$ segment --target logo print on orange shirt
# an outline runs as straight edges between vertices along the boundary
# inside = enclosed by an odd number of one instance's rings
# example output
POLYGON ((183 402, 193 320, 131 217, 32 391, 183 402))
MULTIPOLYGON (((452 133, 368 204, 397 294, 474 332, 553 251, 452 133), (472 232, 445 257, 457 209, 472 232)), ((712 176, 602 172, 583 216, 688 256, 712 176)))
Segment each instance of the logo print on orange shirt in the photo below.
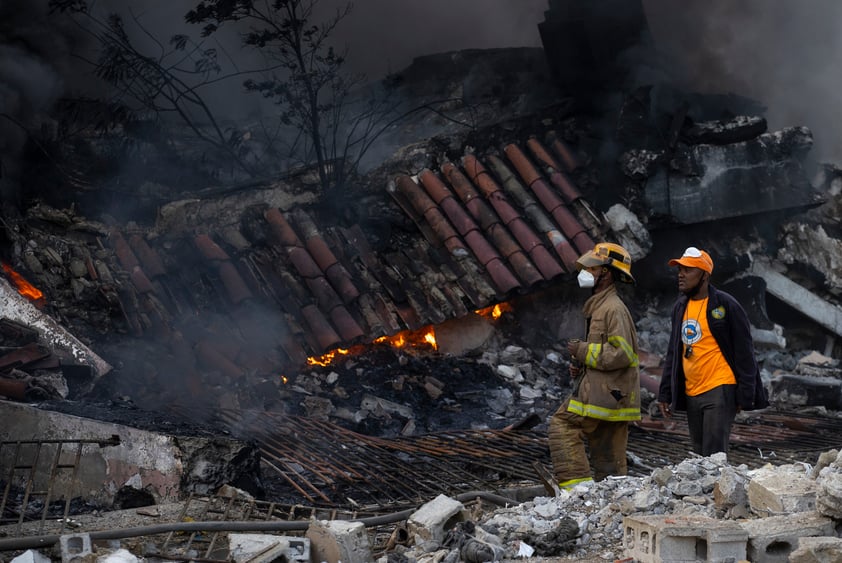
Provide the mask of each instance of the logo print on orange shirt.
POLYGON ((700 323, 695 319, 687 319, 682 324, 682 340, 685 345, 691 345, 699 341, 702 337, 702 333, 700 323))

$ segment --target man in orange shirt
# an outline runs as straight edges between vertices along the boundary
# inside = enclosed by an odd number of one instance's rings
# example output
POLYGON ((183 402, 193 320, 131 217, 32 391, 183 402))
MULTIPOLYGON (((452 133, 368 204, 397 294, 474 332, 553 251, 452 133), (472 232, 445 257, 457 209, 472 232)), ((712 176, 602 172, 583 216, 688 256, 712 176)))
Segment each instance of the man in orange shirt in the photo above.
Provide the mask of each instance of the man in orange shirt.
POLYGON ((749 320, 743 308, 730 294, 717 289, 709 283, 714 265, 709 253, 690 246, 680 258, 669 260, 669 266, 678 266, 678 287, 681 294, 673 309, 671 334, 658 395, 659 410, 667 418, 676 410, 686 410, 693 451, 704 456, 719 452, 727 452, 731 427, 737 412, 768 407, 768 401, 755 358, 749 320))

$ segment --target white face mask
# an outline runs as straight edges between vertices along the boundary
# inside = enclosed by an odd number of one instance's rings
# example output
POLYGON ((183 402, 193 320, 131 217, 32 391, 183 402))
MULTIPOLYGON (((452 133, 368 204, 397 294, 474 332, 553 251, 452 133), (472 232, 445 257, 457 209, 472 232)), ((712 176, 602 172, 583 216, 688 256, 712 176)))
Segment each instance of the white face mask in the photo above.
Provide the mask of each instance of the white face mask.
POLYGON ((579 273, 577 277, 578 284, 580 288, 594 288, 596 280, 592 274, 586 270, 582 269, 579 273))

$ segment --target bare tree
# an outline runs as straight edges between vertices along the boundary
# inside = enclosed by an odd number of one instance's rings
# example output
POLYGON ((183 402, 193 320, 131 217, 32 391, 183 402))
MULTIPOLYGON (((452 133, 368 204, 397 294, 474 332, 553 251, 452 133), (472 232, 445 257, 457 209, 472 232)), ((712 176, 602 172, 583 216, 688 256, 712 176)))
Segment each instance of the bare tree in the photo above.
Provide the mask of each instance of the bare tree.
POLYGON ((351 11, 352 5, 347 3, 322 23, 312 23, 317 0, 203 0, 185 16, 189 23, 203 24, 202 36, 208 37, 224 25, 238 25, 247 29, 241 34, 244 44, 257 50, 267 59, 267 71, 259 80, 251 79, 245 81, 245 87, 275 101, 281 108, 281 122, 304 132, 303 152, 305 162, 315 162, 323 189, 342 187, 349 170, 353 170, 368 146, 377 122, 386 112, 385 105, 370 98, 361 104, 352 102, 351 91, 360 84, 362 77, 345 71, 345 52, 340 53, 330 43, 330 38, 337 26, 351 11))
POLYGON ((125 105, 135 111, 158 116, 174 114, 201 140, 229 155, 240 168, 251 176, 255 173, 254 163, 249 161, 242 144, 242 138, 238 131, 223 127, 201 93, 203 88, 208 88, 232 75, 222 75, 217 50, 192 41, 187 35, 174 35, 166 45, 146 29, 137 18, 132 17, 132 23, 154 48, 145 53, 127 33, 124 17, 114 13, 102 17, 93 12, 84 0, 50 0, 50 11, 70 14, 82 30, 92 36, 100 48, 97 59, 88 61, 93 67, 94 73, 113 87, 109 103, 125 105))

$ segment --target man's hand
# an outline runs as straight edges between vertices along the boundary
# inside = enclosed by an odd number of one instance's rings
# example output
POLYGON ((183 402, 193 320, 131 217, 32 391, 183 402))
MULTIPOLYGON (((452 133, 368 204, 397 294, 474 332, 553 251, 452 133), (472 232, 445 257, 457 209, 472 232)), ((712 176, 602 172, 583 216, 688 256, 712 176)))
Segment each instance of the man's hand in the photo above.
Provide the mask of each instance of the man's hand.
POLYGON ((663 402, 658 402, 658 406, 661 413, 664 418, 670 418, 672 415, 669 403, 663 402))
POLYGON ((572 363, 569 367, 569 374, 572 379, 573 379, 577 378, 580 374, 581 372, 581 368, 577 365, 572 363))

